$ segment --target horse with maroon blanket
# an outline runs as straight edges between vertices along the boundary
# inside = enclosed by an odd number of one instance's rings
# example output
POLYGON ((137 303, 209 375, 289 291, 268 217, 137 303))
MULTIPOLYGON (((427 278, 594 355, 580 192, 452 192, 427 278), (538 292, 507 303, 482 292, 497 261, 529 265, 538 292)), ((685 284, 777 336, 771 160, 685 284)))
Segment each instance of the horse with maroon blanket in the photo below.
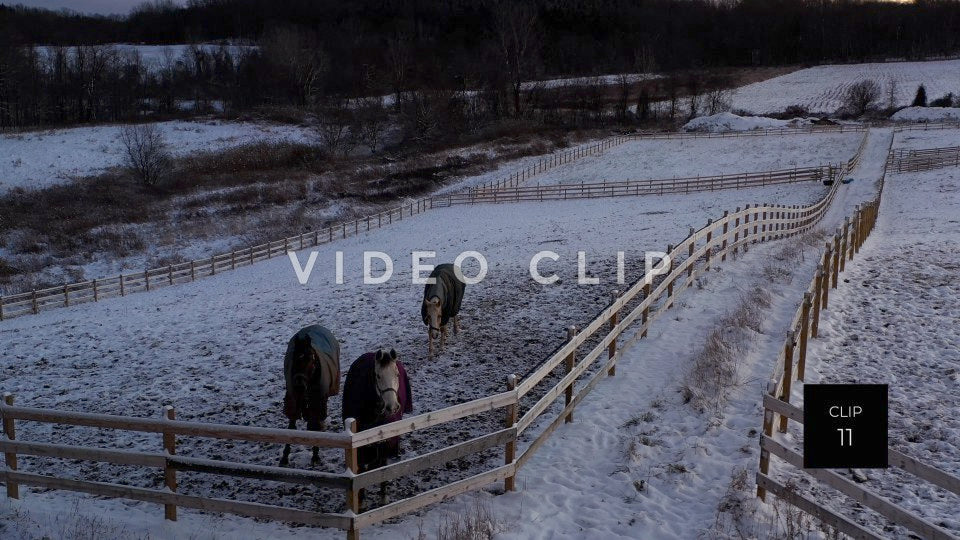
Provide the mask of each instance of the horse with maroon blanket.
MULTIPOLYGON (((388 352, 380 350, 375 353, 367 353, 359 357, 349 368, 344 386, 342 415, 343 419, 354 418, 357 422, 357 430, 361 431, 402 419, 404 413, 409 413, 413 411, 411 386, 403 365, 397 358, 397 353, 392 349, 388 352)), ((396 458, 400 455, 399 436, 387 440, 358 448, 358 462, 361 472, 385 466, 388 458, 396 458)))
MULTIPOLYGON (((296 421, 302 418, 307 421, 307 429, 311 431, 319 431, 323 429, 327 414, 327 401, 329 397, 339 393, 340 370, 340 344, 329 330, 319 325, 312 325, 298 331, 289 341, 284 360, 284 371, 286 390, 284 401, 284 413, 289 420, 288 429, 296 429, 296 421)), ((288 464, 291 447, 288 443, 284 449, 279 465, 284 466, 288 464)), ((312 463, 317 463, 319 459, 318 448, 313 446, 312 463)))

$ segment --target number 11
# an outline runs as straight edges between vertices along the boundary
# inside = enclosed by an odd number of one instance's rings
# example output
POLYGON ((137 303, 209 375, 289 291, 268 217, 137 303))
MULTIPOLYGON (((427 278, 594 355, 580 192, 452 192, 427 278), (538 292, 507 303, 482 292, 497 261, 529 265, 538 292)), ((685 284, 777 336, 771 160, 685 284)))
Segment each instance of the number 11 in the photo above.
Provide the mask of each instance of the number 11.
POLYGON ((852 428, 839 428, 836 430, 840 432, 840 446, 852 446, 852 428), (844 432, 846 432, 846 437, 844 433, 844 432))

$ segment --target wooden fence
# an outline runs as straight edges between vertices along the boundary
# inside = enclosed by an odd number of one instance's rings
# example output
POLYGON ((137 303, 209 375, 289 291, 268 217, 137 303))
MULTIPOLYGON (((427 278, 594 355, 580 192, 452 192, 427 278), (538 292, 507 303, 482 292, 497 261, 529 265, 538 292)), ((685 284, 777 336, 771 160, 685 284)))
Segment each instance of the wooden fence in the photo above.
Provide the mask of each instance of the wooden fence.
POLYGON ((840 170, 840 166, 826 165, 825 166, 711 176, 655 180, 637 180, 569 183, 523 187, 503 188, 496 190, 473 190, 434 197, 434 207, 467 204, 521 202, 633 196, 658 195, 739 189, 771 185, 834 179, 840 170))
POLYGON ((886 165, 897 172, 916 172, 955 166, 960 166, 960 146, 923 149, 903 149, 891 150, 888 155, 886 165))
MULTIPOLYGON (((136 272, 71 283, 9 295, 0 295, 0 321, 19 316, 38 313, 42 310, 63 307, 115 297, 191 281, 286 254, 290 250, 300 250, 330 243, 399 222, 437 207, 451 205, 451 197, 460 200, 461 195, 450 194, 421 198, 391 209, 310 232, 199 259, 136 272)), ((641 133, 616 136, 594 144, 587 145, 540 159, 537 163, 502 180, 469 190, 477 193, 517 187, 528 179, 552 168, 600 152, 629 140, 644 138, 676 138, 749 136, 741 133, 707 134, 654 134, 641 133)), ((796 128, 747 132, 751 136, 834 132, 866 132, 864 127, 815 126, 810 128, 796 128)))
MULTIPOLYGON (((5 438, 0 440, 0 450, 5 456, 6 468, 0 473, 9 497, 18 498, 21 484, 164 504, 166 519, 176 519, 177 506, 345 529, 349 538, 358 538, 360 529, 501 480, 507 490, 514 490, 517 471, 534 455, 561 423, 571 421, 575 408, 604 376, 614 376, 623 348, 646 336, 649 326, 674 304, 676 297, 713 266, 752 244, 800 234, 815 226, 829 207, 840 184, 836 182, 821 200, 811 206, 753 205, 727 213, 690 234, 676 246, 668 246, 669 267, 651 271, 614 300, 581 330, 570 328, 567 341, 523 380, 508 375, 504 392, 357 433, 350 419, 345 433, 325 433, 177 421, 172 407, 164 407, 162 418, 154 419, 17 407, 9 394, 0 406, 5 438), (346 513, 323 513, 274 505, 234 501, 177 493, 177 473, 199 473, 242 477, 344 489, 346 513), (177 437, 199 437, 327 447, 344 450, 344 473, 337 474, 178 456, 177 437), (359 473, 356 452, 363 446, 491 411, 502 411, 504 428, 367 472, 359 473), (495 447, 503 447, 503 464, 446 485, 361 513, 358 494, 362 488, 402 477, 495 447), (62 478, 18 470, 17 455, 41 456, 158 468, 164 472, 164 488, 158 489, 62 478), (162 434, 156 453, 23 441, 17 438, 16 423, 24 421, 162 434), (517 436, 531 430, 539 431, 520 453, 517 436), (560 381, 547 389, 538 388, 560 368, 560 381), (552 406, 562 399, 563 409, 553 416, 552 406), (596 342, 589 351, 581 351, 591 339, 596 342)), ((837 176, 846 174, 843 166, 837 176)))
MULTIPOLYGON (((774 439, 774 427, 786 434, 789 420, 803 424, 803 411, 790 403, 793 381, 804 382, 808 342, 818 337, 821 310, 828 308, 830 289, 837 289, 847 262, 854 258, 875 226, 879 210, 880 198, 879 194, 874 200, 856 209, 825 245, 824 254, 793 318, 763 396, 764 410, 759 467, 756 477, 758 497, 765 500, 768 491, 851 537, 877 539, 882 538, 874 532, 775 480, 769 473, 770 457, 775 456, 844 494, 866 507, 926 538, 937 539, 957 539, 952 534, 875 493, 831 471, 823 469, 803 469, 803 456, 774 439)), ((888 448, 889 462, 894 466, 956 494, 960 494, 960 479, 905 455, 892 448, 888 448)), ((881 180, 880 194, 891 162, 888 158, 881 180)))

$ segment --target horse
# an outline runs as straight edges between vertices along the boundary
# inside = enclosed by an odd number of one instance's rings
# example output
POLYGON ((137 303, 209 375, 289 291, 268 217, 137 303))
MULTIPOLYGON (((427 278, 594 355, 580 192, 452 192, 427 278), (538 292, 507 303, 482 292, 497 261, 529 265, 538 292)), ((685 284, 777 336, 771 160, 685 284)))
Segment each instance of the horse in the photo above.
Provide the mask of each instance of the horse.
MULTIPOLYGON (((357 430, 361 431, 402 419, 404 413, 413 412, 412 392, 409 379, 402 363, 398 360, 396 350, 389 351, 379 350, 375 353, 365 353, 352 363, 347 373, 343 393, 342 416, 345 423, 348 418, 354 418, 357 423, 357 430)), ((386 465, 388 459, 398 457, 400 453, 399 436, 387 440, 360 447, 358 451, 358 462, 360 473, 386 465)), ((386 487, 385 481, 381 486, 381 495, 385 499, 386 487)))
MULTIPOLYGON (((298 331, 289 341, 284 359, 284 373, 286 390, 284 398, 284 413, 289 420, 288 429, 296 429, 297 420, 301 418, 307 421, 307 429, 311 431, 319 431, 323 429, 327 415, 327 401, 329 397, 339 393, 340 371, 340 344, 328 329, 318 325, 311 325, 298 331)), ((288 464, 291 445, 286 444, 280 462, 281 467, 288 464)), ((315 446, 312 450, 312 464, 319 462, 319 449, 315 446)))
POLYGON ((433 283, 426 284, 421 309, 422 320, 428 327, 428 354, 433 356, 433 341, 439 337, 440 341, 440 348, 445 347, 446 325, 453 318, 454 336, 460 331, 459 312, 465 289, 465 283, 457 277, 453 264, 445 263, 436 266, 429 277, 434 279, 433 283))

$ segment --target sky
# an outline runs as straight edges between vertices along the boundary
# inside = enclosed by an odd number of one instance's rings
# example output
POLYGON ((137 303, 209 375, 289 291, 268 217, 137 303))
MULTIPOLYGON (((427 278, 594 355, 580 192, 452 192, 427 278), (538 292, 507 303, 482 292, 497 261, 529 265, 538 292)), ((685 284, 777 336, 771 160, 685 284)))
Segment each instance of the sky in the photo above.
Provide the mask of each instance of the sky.
POLYGON ((84 13, 94 13, 107 15, 112 14, 127 14, 131 8, 142 3, 145 0, 0 0, 0 4, 12 5, 21 4, 27 6, 58 10, 65 8, 84 13))

